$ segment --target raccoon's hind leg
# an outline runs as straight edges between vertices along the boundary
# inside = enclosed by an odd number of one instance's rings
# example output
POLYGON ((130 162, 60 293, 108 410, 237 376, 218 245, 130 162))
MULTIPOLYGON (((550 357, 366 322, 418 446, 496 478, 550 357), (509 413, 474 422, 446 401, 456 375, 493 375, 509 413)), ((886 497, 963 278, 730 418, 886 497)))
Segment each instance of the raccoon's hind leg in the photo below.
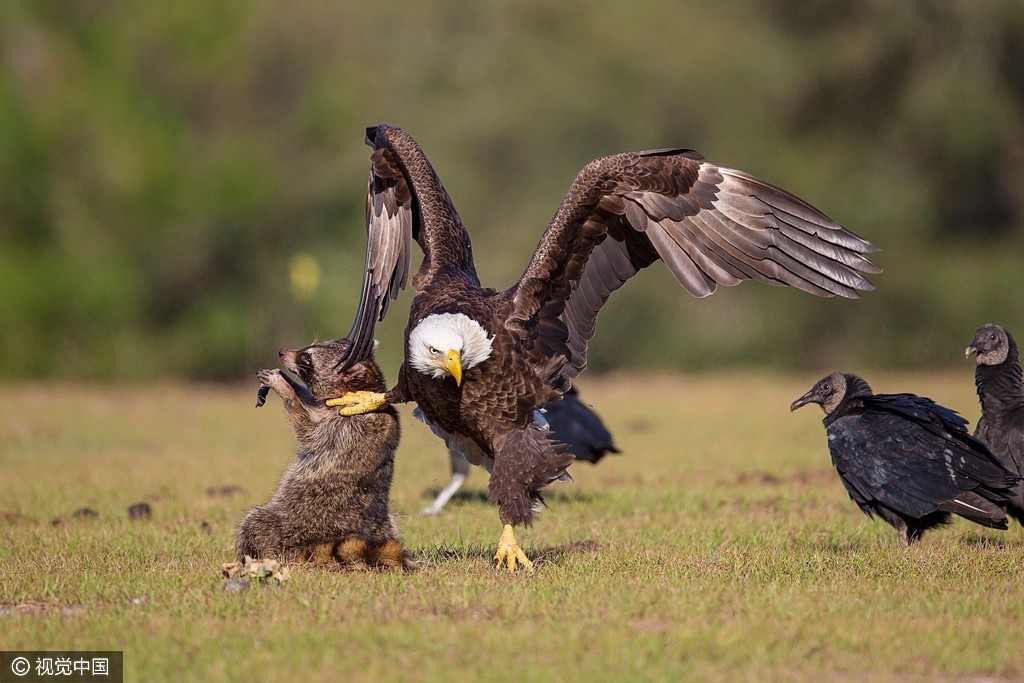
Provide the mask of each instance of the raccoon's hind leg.
POLYGON ((373 543, 357 536, 348 536, 341 540, 335 542, 332 553, 335 561, 341 566, 349 568, 372 569, 400 569, 409 570, 417 568, 418 564, 410 559, 401 543, 393 539, 389 539, 381 543, 373 543))
POLYGON ((280 558, 285 551, 283 536, 282 521, 279 515, 265 506, 256 506, 246 515, 239 524, 236 537, 236 554, 238 562, 243 562, 246 556, 254 558, 280 558))
POLYGON ((419 563, 412 560, 407 553, 403 545, 398 540, 390 539, 381 544, 373 547, 375 557, 373 558, 377 567, 393 569, 413 570, 419 568, 419 563))

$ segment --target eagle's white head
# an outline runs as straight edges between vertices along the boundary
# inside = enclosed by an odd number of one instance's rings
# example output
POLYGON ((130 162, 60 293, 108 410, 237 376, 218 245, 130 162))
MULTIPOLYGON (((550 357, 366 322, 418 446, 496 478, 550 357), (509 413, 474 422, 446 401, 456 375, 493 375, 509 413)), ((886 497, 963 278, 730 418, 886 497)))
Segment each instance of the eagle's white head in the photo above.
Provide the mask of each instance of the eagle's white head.
POLYGON ((454 377, 457 384, 461 384, 463 371, 481 363, 491 355, 493 339, 479 323, 460 313, 445 313, 426 316, 410 332, 407 342, 410 365, 419 372, 441 380, 447 373, 454 377))

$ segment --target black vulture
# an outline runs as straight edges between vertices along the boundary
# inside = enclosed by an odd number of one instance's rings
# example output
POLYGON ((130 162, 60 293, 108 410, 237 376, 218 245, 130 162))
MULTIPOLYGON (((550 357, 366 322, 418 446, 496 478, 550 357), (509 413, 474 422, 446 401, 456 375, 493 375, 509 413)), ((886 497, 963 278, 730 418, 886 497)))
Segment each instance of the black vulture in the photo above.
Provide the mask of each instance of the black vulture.
MULTIPOLYGON (((982 413, 974 433, 1006 467, 1024 475, 1024 382, 1017 345, 1008 331, 996 324, 987 324, 977 330, 971 345, 966 348, 966 355, 976 354, 975 380, 982 413)), ((1024 483, 1018 485, 1007 506, 1007 512, 1020 523, 1024 525, 1024 483)))
MULTIPOLYGON (((580 400, 576 387, 571 387, 562 399, 549 402, 542 407, 538 422, 545 423, 551 431, 554 440, 567 445, 577 462, 581 460, 596 464, 608 453, 620 453, 614 444, 612 436, 597 414, 580 400)), ((469 475, 470 464, 458 450, 448 449, 451 477, 447 485, 440 491, 435 499, 422 513, 430 515, 439 514, 446 504, 463 486, 469 475)))
POLYGON ((849 495, 869 518, 876 514, 897 530, 904 547, 920 539, 925 530, 947 523, 953 513, 986 527, 1007 529, 1005 505, 1020 477, 1005 468, 983 444, 968 433, 964 418, 927 398, 911 394, 873 394, 867 382, 858 376, 836 372, 822 379, 791 405, 791 411, 810 403, 818 403, 827 415, 824 419, 832 461, 849 495))

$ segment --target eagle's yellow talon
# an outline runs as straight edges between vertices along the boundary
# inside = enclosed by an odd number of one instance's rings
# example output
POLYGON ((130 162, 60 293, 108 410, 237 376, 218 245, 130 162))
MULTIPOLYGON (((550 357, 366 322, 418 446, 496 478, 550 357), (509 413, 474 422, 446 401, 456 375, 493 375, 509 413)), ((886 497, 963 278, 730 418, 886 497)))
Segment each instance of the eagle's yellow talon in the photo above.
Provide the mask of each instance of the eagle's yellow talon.
POLYGON ((516 569, 517 560, 526 570, 533 571, 533 565, 519 546, 514 537, 513 529, 512 525, 506 524, 500 538, 494 559, 500 564, 505 563, 509 572, 514 573, 516 569))
POLYGON ((348 392, 341 397, 329 399, 325 402, 328 407, 339 407, 339 414, 345 416, 359 415, 380 410, 388 405, 385 394, 377 392, 365 391, 348 392))

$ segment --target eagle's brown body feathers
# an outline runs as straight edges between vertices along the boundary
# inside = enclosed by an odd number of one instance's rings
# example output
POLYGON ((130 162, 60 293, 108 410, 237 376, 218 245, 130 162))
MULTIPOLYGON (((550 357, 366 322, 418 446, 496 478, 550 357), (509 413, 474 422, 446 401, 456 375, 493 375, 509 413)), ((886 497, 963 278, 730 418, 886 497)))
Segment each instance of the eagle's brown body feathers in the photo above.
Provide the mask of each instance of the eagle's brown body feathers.
POLYGON ((408 333, 417 322, 432 313, 460 313, 480 323, 495 342, 490 357, 477 366, 467 369, 460 386, 450 377, 439 380, 409 369, 408 362, 401 368, 398 385, 387 394, 389 403, 415 401, 430 424, 443 433, 462 435, 472 440, 484 456, 494 460, 488 492, 498 504, 503 524, 529 524, 543 486, 564 475, 573 458, 564 446, 547 438, 549 433, 533 424, 533 411, 540 405, 561 395, 527 358, 516 351, 515 339, 502 334, 501 326, 490 323, 508 320, 513 305, 507 293, 471 286, 453 279, 448 286, 437 287, 437 294, 426 291, 419 292, 413 302, 408 333), (513 381, 498 382, 488 381, 493 377, 506 377, 513 381))

